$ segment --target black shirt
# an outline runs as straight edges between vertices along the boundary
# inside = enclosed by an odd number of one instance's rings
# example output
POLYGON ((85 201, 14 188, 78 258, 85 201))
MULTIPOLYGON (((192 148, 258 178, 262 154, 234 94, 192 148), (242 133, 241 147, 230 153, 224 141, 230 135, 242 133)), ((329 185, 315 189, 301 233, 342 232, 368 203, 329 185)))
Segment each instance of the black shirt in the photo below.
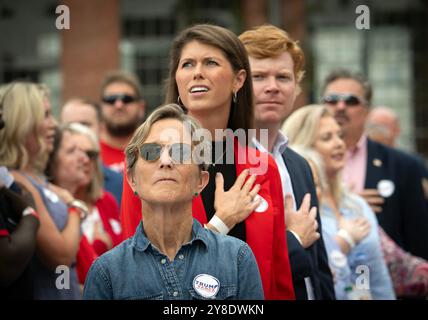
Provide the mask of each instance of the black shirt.
MULTIPOLYGON (((224 153, 216 158, 215 146, 223 143, 223 149, 221 150, 226 150, 226 142, 212 142, 212 160, 213 164, 209 168, 209 181, 207 185, 201 194, 208 221, 214 216, 215 212, 214 206, 215 190, 215 177, 217 172, 222 173, 224 180, 224 190, 227 191, 232 187, 235 182, 237 177, 236 168, 234 163, 226 163, 226 157, 224 153)), ((229 232, 228 235, 233 236, 246 242, 246 237, 245 222, 243 221, 234 226, 229 232)), ((222 147, 220 145, 218 148, 222 147)))
MULTIPOLYGON (((19 299, 29 300, 33 299, 33 281, 31 269, 31 264, 29 264, 24 270, 20 276, 11 284, 7 287, 0 287, 0 301, 8 300, 12 300, 19 299)), ((8 201, 2 193, 0 193, 0 230, 7 230, 8 234, 12 234, 19 224, 19 220, 17 220, 16 216, 10 214, 13 209, 8 201)), ((14 191, 19 190, 15 184, 13 184, 10 189, 14 191)))

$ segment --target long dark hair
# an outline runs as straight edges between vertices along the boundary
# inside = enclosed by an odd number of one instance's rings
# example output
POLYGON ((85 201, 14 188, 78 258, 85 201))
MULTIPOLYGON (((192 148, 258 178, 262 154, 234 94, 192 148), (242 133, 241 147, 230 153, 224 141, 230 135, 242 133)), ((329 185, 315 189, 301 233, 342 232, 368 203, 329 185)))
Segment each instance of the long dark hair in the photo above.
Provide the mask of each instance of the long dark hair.
POLYGON ((236 35, 231 31, 219 26, 207 24, 198 24, 183 30, 174 40, 170 52, 169 75, 166 81, 166 94, 165 103, 177 103, 179 94, 175 76, 177 70, 183 47, 188 43, 195 40, 207 45, 213 46, 221 50, 231 65, 235 73, 242 69, 246 70, 246 78, 242 87, 237 93, 237 104, 232 102, 231 111, 229 115, 228 128, 235 130, 240 128, 246 130, 254 128, 254 116, 253 93, 250 66, 247 53, 243 45, 236 35))

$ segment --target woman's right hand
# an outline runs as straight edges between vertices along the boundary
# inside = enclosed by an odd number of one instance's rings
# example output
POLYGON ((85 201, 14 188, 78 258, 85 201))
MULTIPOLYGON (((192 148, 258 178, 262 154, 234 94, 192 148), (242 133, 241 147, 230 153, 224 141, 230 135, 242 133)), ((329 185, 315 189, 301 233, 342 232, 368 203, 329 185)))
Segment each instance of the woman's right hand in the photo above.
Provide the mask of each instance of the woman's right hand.
POLYGON ((102 223, 101 221, 97 221, 95 224, 94 231, 94 239, 102 241, 106 246, 109 251, 113 246, 111 238, 107 232, 106 233, 103 227, 102 228, 102 223))
POLYGON ((216 185, 214 207, 216 211, 215 215, 223 221, 227 226, 230 229, 247 218, 251 212, 253 212, 260 204, 260 199, 254 200, 260 190, 261 186, 258 184, 253 187, 254 183, 256 180, 256 175, 252 175, 247 179, 250 171, 246 168, 238 177, 234 184, 229 191, 224 191, 224 179, 221 173, 217 173, 216 178, 216 185))
POLYGON ((339 228, 342 229, 346 230, 353 239, 356 244, 358 243, 362 240, 369 234, 371 227, 369 222, 366 218, 362 217, 361 217, 350 219, 342 217, 339 221, 339 228))

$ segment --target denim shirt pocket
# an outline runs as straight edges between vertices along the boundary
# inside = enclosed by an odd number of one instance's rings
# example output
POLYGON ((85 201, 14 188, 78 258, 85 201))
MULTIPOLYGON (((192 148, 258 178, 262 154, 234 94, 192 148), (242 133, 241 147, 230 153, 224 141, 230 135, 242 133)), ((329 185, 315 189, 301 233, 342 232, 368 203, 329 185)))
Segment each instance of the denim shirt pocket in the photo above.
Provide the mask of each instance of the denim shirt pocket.
POLYGON ((157 294, 143 295, 136 295, 125 297, 124 296, 123 300, 163 300, 163 294, 161 293, 157 294))
POLYGON ((207 301, 214 300, 232 300, 236 299, 237 293, 237 287, 234 285, 230 285, 228 286, 220 286, 219 292, 215 296, 210 298, 204 297, 197 293, 193 288, 189 289, 190 299, 193 300, 209 300, 207 301))

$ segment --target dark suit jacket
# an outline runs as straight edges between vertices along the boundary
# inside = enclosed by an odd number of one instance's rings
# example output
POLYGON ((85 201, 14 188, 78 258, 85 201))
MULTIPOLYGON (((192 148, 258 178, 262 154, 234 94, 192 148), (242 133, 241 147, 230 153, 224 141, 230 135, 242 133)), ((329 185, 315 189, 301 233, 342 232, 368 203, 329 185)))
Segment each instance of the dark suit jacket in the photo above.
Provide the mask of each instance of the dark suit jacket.
MULTIPOLYGON (((287 231, 287 240, 289 252, 289 256, 292 273, 296 299, 301 300, 307 299, 307 294, 304 279, 310 276, 316 299, 335 299, 334 287, 331 272, 328 264, 328 260, 321 230, 321 222, 319 214, 317 214, 318 227, 321 238, 310 247, 305 250, 291 232, 287 231)), ((286 148, 282 155, 291 179, 294 195, 296 202, 297 208, 299 208, 306 192, 311 194, 311 207, 315 205, 318 209, 318 200, 311 170, 306 160, 290 148, 286 148)))
POLYGON ((113 194, 118 204, 118 205, 120 209, 121 203, 122 192, 123 180, 123 175, 111 169, 103 164, 102 167, 104 179, 104 186, 105 190, 106 190, 113 194))
POLYGON ((395 186, 395 192, 389 197, 385 198, 385 202, 381 213, 377 215, 380 224, 387 233, 399 246, 415 255, 428 259, 428 211, 422 185, 422 175, 419 162, 413 157, 401 151, 387 147, 374 141, 368 140, 368 150, 366 179, 365 184, 365 188, 377 188, 377 185, 380 180, 389 180, 393 182, 395 186))

